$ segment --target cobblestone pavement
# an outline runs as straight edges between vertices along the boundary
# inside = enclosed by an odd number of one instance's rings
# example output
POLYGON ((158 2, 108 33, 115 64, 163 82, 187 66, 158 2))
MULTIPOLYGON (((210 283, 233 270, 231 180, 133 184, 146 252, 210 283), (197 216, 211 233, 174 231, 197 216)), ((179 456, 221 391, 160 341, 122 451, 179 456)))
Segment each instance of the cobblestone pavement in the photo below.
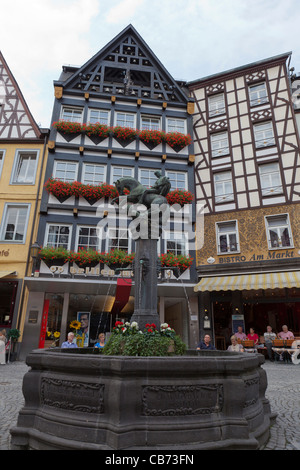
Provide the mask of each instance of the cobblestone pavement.
MULTIPOLYGON (((300 365, 275 363, 267 362, 262 366, 266 371, 268 379, 268 386, 266 395, 270 402, 272 412, 277 413, 277 418, 275 424, 271 427, 270 438, 263 450, 300 450, 300 365)), ((0 450, 10 450, 10 428, 16 425, 19 411, 24 404, 24 399, 22 391, 22 384, 23 376, 29 369, 25 362, 18 361, 4 365, 0 365, 0 450)))

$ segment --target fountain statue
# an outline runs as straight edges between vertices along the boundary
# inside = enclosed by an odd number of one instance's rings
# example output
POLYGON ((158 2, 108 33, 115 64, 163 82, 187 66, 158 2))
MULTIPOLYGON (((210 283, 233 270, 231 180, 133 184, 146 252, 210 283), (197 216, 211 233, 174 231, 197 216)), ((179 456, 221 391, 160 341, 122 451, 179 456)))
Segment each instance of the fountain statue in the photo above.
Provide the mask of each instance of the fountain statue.
MULTIPOLYGON (((26 357, 26 362, 31 368, 23 378, 24 406, 19 413, 17 425, 11 429, 11 449, 64 450, 148 450, 159 452, 163 450, 191 452, 195 450, 242 449, 258 449, 265 445, 269 437, 269 431, 273 418, 269 403, 265 395, 267 384, 266 371, 261 367, 265 358, 260 354, 223 351, 204 351, 188 350, 182 356, 111 356, 97 353, 91 348, 66 349, 55 348, 34 350, 26 357)), ((170 188, 170 181, 156 171, 157 180, 152 188, 146 188, 133 178, 121 178, 115 183, 120 195, 119 205, 125 204, 140 230, 140 237, 136 242, 136 252, 134 268, 135 282, 135 309, 131 320, 137 322, 143 330, 145 323, 160 325, 157 309, 157 276, 160 268, 157 262, 157 241, 163 228, 168 208, 166 197, 170 188), (127 198, 121 198, 127 192, 127 198)))

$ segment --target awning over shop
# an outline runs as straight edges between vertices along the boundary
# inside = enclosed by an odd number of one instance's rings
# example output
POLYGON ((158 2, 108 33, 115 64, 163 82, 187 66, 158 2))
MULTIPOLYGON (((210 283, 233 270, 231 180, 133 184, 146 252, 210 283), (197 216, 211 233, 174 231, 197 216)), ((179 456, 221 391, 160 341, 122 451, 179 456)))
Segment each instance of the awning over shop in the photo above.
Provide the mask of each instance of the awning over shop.
POLYGON ((16 275, 16 271, 0 271, 0 278, 6 277, 6 276, 10 275, 14 274, 12 275, 16 275))
POLYGON ((249 290, 287 288, 300 287, 300 271, 295 271, 291 272, 262 273, 256 274, 249 274, 230 276, 204 277, 201 280, 194 288, 194 292, 240 290, 249 290))

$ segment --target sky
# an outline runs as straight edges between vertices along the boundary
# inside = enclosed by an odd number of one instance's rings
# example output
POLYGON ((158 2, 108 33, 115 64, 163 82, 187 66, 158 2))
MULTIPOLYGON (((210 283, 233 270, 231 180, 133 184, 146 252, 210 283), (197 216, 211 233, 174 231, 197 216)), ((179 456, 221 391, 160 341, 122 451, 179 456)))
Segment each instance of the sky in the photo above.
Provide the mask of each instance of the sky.
POLYGON ((291 66, 295 67, 295 72, 300 74, 300 46, 299 23, 300 17, 299 0, 108 0, 0 0, 0 49, 20 88, 35 120, 42 127, 50 127, 54 97, 53 81, 59 78, 63 65, 83 65, 126 27, 131 23, 174 79, 190 81, 291 51, 292 55, 291 66))

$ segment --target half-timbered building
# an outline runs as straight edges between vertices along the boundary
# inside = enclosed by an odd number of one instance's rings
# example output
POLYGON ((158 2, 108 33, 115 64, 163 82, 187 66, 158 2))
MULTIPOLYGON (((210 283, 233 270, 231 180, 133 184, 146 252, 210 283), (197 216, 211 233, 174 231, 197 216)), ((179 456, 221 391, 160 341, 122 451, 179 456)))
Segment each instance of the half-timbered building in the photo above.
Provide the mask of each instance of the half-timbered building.
POLYGON ((268 324, 277 332, 285 324, 296 333, 300 331, 300 238, 299 231, 300 209, 300 183, 299 136, 292 97, 290 70, 291 52, 188 83, 191 96, 195 100, 194 131, 196 201, 204 209, 204 244, 197 252, 197 266, 199 281, 195 288, 200 300, 200 336, 207 332, 213 334, 218 348, 227 348, 230 336, 240 321, 247 334, 252 326, 258 334, 263 334, 268 324))
POLYGON ((47 150, 47 141, 48 129, 42 129, 37 125, 23 96, 17 82, 3 56, 0 51, 0 301, 0 329, 19 328, 22 332, 24 319, 21 312, 26 308, 27 296, 23 281, 31 267, 30 247, 34 242, 37 232, 39 206, 41 199, 41 185, 47 150))
MULTIPOLYGON (((109 253, 117 249, 134 254, 134 242, 128 234, 128 218, 124 215, 123 226, 109 228, 99 236, 97 230, 99 222, 104 224, 108 210, 106 204, 114 198, 113 193, 91 198, 91 187, 108 186, 108 192, 119 177, 134 177, 147 187, 152 187, 157 180, 156 169, 171 180, 171 191, 177 190, 194 192, 194 161, 193 142, 188 139, 192 132, 193 101, 189 99, 184 83, 174 80, 131 24, 81 67, 64 66, 60 78, 54 82, 55 99, 53 109, 49 142, 49 153, 45 177, 45 182, 49 190, 43 192, 38 239, 39 246, 56 251, 60 248, 78 255, 83 251, 109 253), (149 141, 137 131, 157 131, 158 141, 149 141), (175 133, 186 139, 179 148, 174 141, 167 139, 175 133), (61 192, 51 190, 53 181, 61 181, 61 192), (77 191, 65 193, 65 188, 70 186, 77 191), (95 125, 102 131, 94 135, 95 125), (90 194, 84 193, 87 188, 90 194)), ((27 312, 27 338, 35 338, 35 344, 30 343, 25 349, 45 345, 45 334, 60 333, 60 342, 64 341, 72 320, 80 320, 82 314, 88 317, 89 328, 84 337, 86 345, 94 346, 98 330, 109 331, 115 319, 129 320, 133 312, 134 302, 131 273, 118 273, 105 263, 84 263, 77 257, 59 264, 56 258, 50 267, 49 259, 41 258, 39 266, 27 281, 30 295, 27 312), (39 311, 37 324, 28 323, 32 311, 39 311)), ((196 344, 198 335, 197 298, 193 288, 198 278, 193 264, 177 278, 172 271, 164 270, 159 276, 159 309, 161 321, 169 322, 186 342, 196 344)), ((158 241, 158 255, 168 251, 175 255, 196 256, 183 235, 172 230, 158 241)))

